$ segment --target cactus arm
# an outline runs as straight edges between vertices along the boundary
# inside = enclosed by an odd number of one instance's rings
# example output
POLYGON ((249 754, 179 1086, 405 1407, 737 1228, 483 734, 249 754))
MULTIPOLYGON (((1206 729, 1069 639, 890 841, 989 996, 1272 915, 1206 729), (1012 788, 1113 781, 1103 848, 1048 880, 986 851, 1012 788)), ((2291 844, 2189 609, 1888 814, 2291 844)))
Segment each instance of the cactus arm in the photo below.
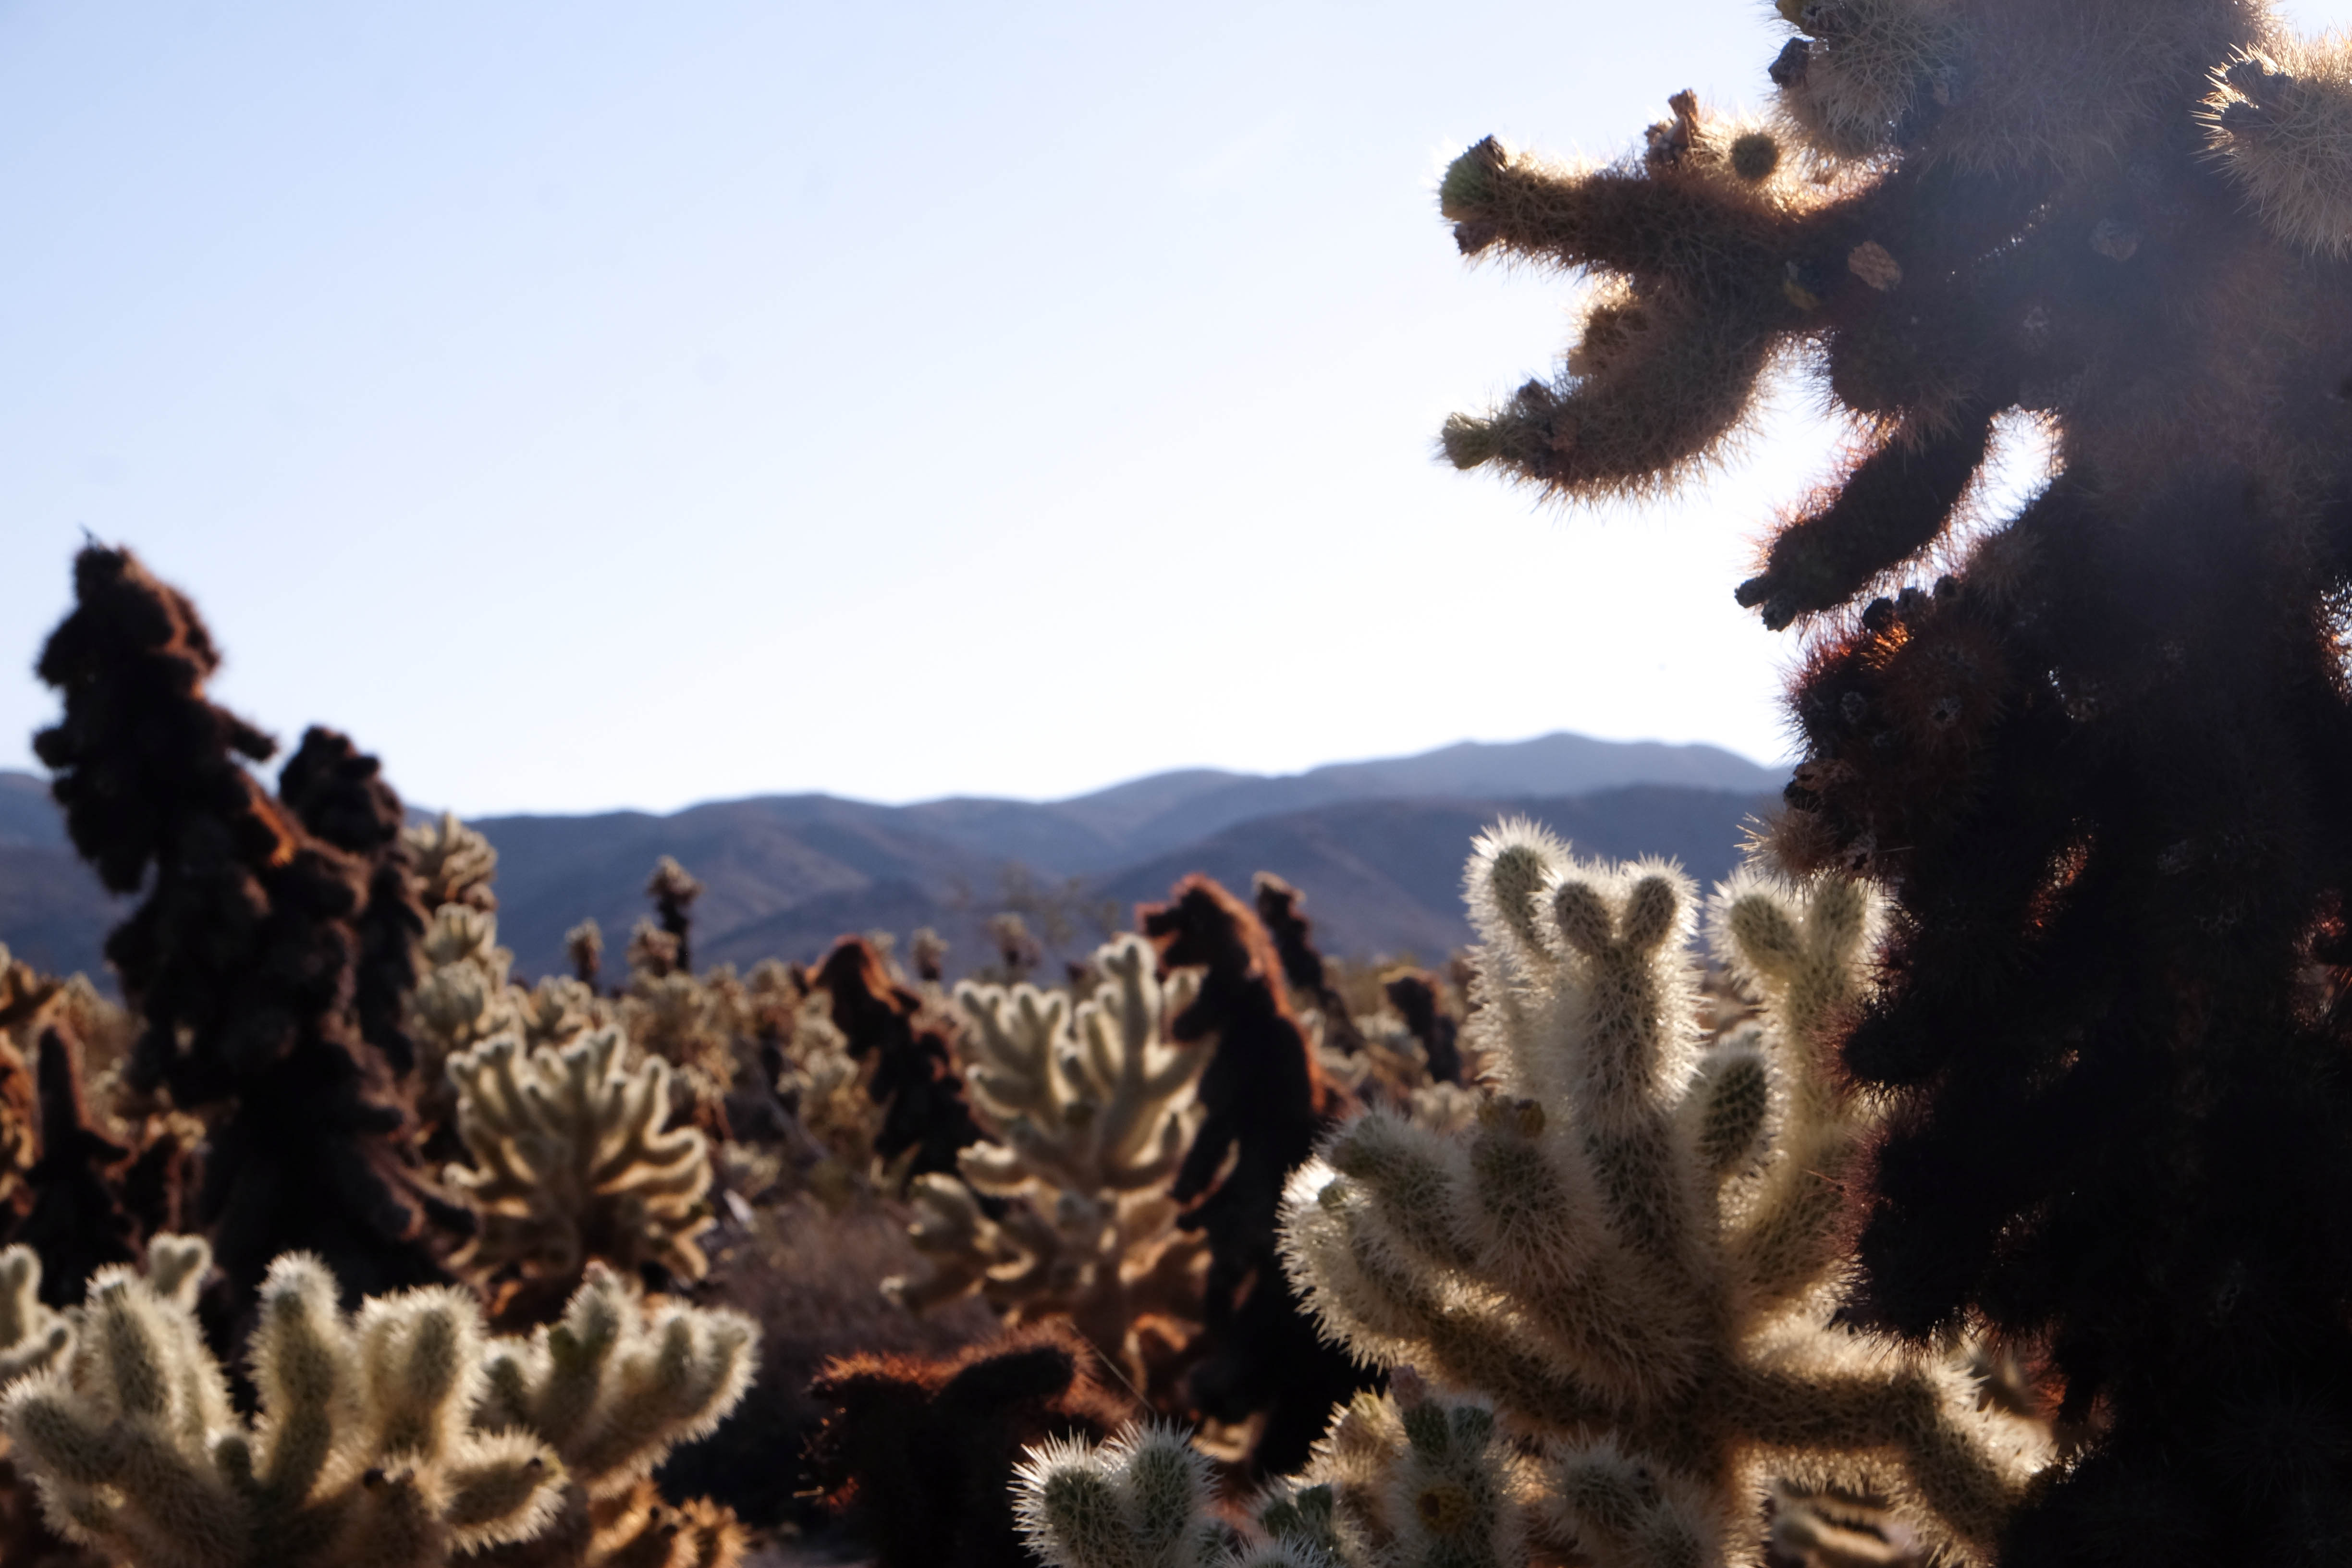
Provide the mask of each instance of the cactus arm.
POLYGON ((1912 420, 1859 462, 1826 501, 1788 525, 1775 538, 1764 572, 1739 585, 1738 603, 1760 609, 1767 628, 1780 630, 1799 616, 1841 606, 1873 579, 1912 558, 1942 533, 1980 468, 1990 443, 1994 410, 1979 403, 1960 410, 1938 427, 1921 427, 1927 421, 1912 420))

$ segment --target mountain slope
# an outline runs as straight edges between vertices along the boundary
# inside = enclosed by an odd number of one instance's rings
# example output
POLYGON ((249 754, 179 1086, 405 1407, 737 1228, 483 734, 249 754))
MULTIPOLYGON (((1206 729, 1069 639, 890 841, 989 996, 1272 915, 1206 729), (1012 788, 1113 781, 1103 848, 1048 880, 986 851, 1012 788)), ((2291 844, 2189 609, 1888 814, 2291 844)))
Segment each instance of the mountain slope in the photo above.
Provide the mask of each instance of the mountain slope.
MULTIPOLYGON (((1729 867, 1743 816, 1780 783, 1779 774, 1712 747, 1611 743, 1563 733, 1505 746, 1465 743, 1413 757, 1338 764, 1278 778, 1198 769, 1155 774, 1063 802, 1036 803, 962 796, 897 807, 811 794, 702 804, 668 816, 624 811, 587 816, 509 816, 476 821, 499 851, 500 932, 526 975, 561 969, 564 931, 592 915, 604 928, 614 969, 631 927, 647 911, 644 882, 659 855, 673 855, 706 884, 696 917, 698 961, 749 963, 771 955, 807 960, 843 932, 933 926, 950 940, 957 970, 987 961, 986 919, 1002 909, 1019 908, 1053 950, 1075 956, 1187 871, 1201 868, 1239 889, 1256 869, 1276 870, 1302 887, 1329 951, 1360 955, 1409 951, 1434 958, 1465 941, 1457 885, 1472 836, 1514 811, 1544 818, 1590 854, 1676 856, 1705 880, 1729 867)), ((96 969, 105 931, 125 913, 71 855, 42 778, 0 772, 0 940, 45 967, 96 969)))

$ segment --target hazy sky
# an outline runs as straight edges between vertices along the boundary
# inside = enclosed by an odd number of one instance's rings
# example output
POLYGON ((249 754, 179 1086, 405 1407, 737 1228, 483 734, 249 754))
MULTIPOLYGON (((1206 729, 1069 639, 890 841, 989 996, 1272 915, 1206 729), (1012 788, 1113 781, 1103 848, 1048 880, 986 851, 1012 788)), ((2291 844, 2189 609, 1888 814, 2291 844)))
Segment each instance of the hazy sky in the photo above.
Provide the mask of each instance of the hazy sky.
MULTIPOLYGON (((197 599, 230 655, 218 694, 286 739, 323 720, 381 752, 410 797, 472 811, 592 808, 811 788, 898 801, 956 792, 1058 796, 1170 765, 1276 769, 1554 730, 1719 742, 1764 759, 1784 751, 1774 691, 1790 648, 1730 602, 1772 508, 1818 478, 1835 443, 1792 394, 1743 462, 1702 490, 1633 512, 1566 515, 1432 460, 1438 422, 1548 369, 1564 345, 1572 289, 1556 277, 1464 268, 1433 205, 1443 163, 1481 133, 1559 151, 1618 152, 1685 85, 1717 101, 1758 100, 1781 35, 1755 0, 1494 5, 933 5, 688 3, 145 4, 16 0, 0 19, 0 766, 23 764, 55 701, 28 674, 83 531, 131 545, 197 599)), ((2352 19, 2338 1, 2290 7, 2307 25, 2352 19)))

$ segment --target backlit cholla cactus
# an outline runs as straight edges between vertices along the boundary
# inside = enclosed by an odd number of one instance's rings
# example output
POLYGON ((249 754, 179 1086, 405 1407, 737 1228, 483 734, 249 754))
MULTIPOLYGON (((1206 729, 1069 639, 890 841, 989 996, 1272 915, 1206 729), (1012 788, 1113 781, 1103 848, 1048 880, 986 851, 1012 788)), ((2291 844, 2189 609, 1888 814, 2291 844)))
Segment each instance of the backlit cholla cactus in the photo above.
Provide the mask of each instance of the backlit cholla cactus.
POLYGON ((909 1233, 933 1266, 929 1279, 897 1284, 901 1298, 919 1307, 977 1291, 1014 1322, 1062 1315, 1140 1387, 1147 1373, 1139 1331, 1147 1319, 1198 1316, 1197 1239, 1175 1227, 1178 1207, 1165 1189, 1193 1133, 1192 1091, 1208 1053, 1178 1047, 1166 1037, 1165 1021, 1189 1002, 1195 982, 1189 974, 1160 983, 1150 944, 1126 935, 1096 951, 1093 965, 1108 981, 1072 1011, 1068 996, 1026 985, 960 984, 955 998, 967 1016, 965 1082, 973 1103, 998 1141, 971 1145, 958 1155, 964 1182, 936 1174, 918 1178, 911 1192, 919 1213, 909 1233), (991 1222, 971 1190, 1008 1200, 1003 1217, 991 1222))
POLYGON ((1392 1396, 1361 1393, 1342 1409, 1303 1474, 1265 1487, 1249 1505, 1247 1530, 1239 1530, 1214 1504, 1208 1465, 1180 1433, 1158 1426, 1130 1428, 1106 1445, 1067 1439, 1033 1448, 1015 1480, 1019 1518, 1027 1538, 1051 1568, 1514 1568, 1528 1561, 1529 1525, 1544 1508, 1536 1465, 1515 1449, 1493 1406, 1479 1399, 1433 1395, 1407 1371, 1392 1396))
MULTIPOLYGON (((521 1430, 479 1430, 468 1419, 487 1387, 483 1328, 473 1299, 449 1288, 426 1288, 366 1302, 354 1317, 338 1310, 336 1281, 312 1258, 289 1254, 272 1266, 263 1288, 250 1361, 260 1415, 249 1424, 230 1406, 226 1378, 205 1347, 193 1308, 207 1259, 202 1244, 160 1238, 151 1278, 112 1267, 93 1277, 86 1302, 49 1333, 64 1352, 15 1383, 0 1404, 0 1425, 38 1489, 47 1520, 68 1537, 138 1568, 426 1568, 477 1548, 526 1538, 547 1526, 558 1506, 565 1473, 549 1445, 521 1430)), ((19 1258, 0 1258, 0 1272, 21 1273, 19 1258)))
POLYGON ((527 992, 510 986, 509 994, 516 1013, 515 1025, 528 1048, 567 1046, 590 1030, 614 1026, 617 1016, 614 1007, 586 984, 570 976, 550 975, 527 992))
POLYGON ((879 1159, 876 1148, 886 1110, 866 1091, 867 1067, 850 1055, 846 1037, 832 1021, 826 996, 816 992, 799 1004, 778 1089, 794 1108, 796 1119, 821 1153, 803 1178, 813 1194, 830 1209, 837 1210, 857 1196, 873 1192, 879 1159))
POLYGON ((1724 958, 1762 994, 1764 1027, 1701 1056, 1694 968, 1682 951, 1695 909, 1689 884, 1667 867, 1581 865, 1541 830, 1511 824, 1478 842, 1468 879, 1486 1004, 1473 1021, 1503 1089, 1469 1135, 1446 1138, 1377 1110, 1353 1121, 1294 1183, 1285 1214, 1289 1257, 1328 1328, 1377 1363, 1412 1364, 1491 1395, 1506 1418, 1546 1437, 1547 1527, 1606 1562, 1749 1562, 1764 1536, 1759 1500, 1770 1477, 1885 1493, 1921 1534, 1965 1560, 1988 1561, 2034 1463, 2028 1430, 1977 1415, 1967 1380, 1935 1358, 1897 1353, 1829 1325, 1843 1256, 1843 1186, 1866 1123, 1822 1059, 1829 1031, 1857 995, 1872 910, 1857 885, 1824 879, 1800 891, 1744 876, 1718 894, 1715 925, 1724 958))
POLYGON ((735 1076, 737 1064, 725 997, 718 988, 681 970, 657 975, 640 971, 619 1003, 619 1017, 635 1046, 672 1064, 698 1100, 721 1100, 735 1076))
MULTIPOLYGON (((1724 957, 1761 996, 1761 1025, 1703 1050, 1693 964, 1684 951, 1696 907, 1689 883, 1669 867, 1583 865, 1542 830, 1512 823, 1480 839, 1468 877, 1485 1001, 1472 1024, 1499 1089, 1472 1128, 1448 1137, 1384 1109, 1351 1121, 1293 1181, 1285 1206, 1286 1260, 1328 1330, 1373 1363, 1421 1371, 1492 1401, 1416 1403, 1418 1378, 1403 1377, 1396 1419, 1415 1461, 1463 1466, 1450 1491, 1416 1504, 1422 1521, 1453 1520, 1459 1548, 1402 1549, 1358 1532, 1380 1563, 1516 1563, 1536 1545, 1626 1568, 1756 1563, 1766 1535, 1763 1500, 1772 1479, 1884 1494, 1919 1536, 1958 1561, 1986 1563, 2040 1458, 2030 1428, 1977 1410, 1974 1384, 1938 1357, 1902 1352, 1832 1326, 1843 1260, 1843 1188, 1867 1123, 1822 1058, 1834 1025, 1858 998, 1873 909, 1857 885, 1826 879, 1801 889, 1743 875, 1718 893, 1713 923, 1724 957)), ((1361 1405, 1320 1449, 1323 1466, 1389 1417, 1361 1405)))
POLYGON ((526 1435, 545 1445, 561 1465, 564 1493, 553 1521, 535 1539, 484 1555, 482 1568, 725 1568, 742 1552, 741 1532, 728 1511, 698 1501, 677 1510, 661 1504, 649 1478, 673 1447, 710 1433, 740 1402, 756 1370, 758 1330, 740 1312, 648 1301, 610 1269, 593 1266, 560 1320, 525 1339, 499 1338, 485 1356, 485 1394, 475 1417, 477 1426, 526 1435))
POLYGON ((42 1271, 38 1256, 31 1248, 18 1244, 0 1251, 0 1390, 60 1360, 71 1345, 71 1329, 67 1316, 44 1305, 39 1293, 42 1271))
POLYGON ((448 1070, 458 1094, 458 1131, 475 1164, 447 1166, 446 1176, 480 1212, 480 1231, 452 1263, 487 1276, 509 1271, 525 1279, 569 1284, 595 1258, 629 1272, 656 1262, 681 1279, 699 1279, 708 1265, 696 1239, 712 1222, 703 1200, 712 1179, 707 1142, 694 1128, 663 1129, 670 1114, 667 1065, 656 1058, 625 1067, 625 1037, 605 1027, 562 1047, 525 1051, 515 1035, 501 1036, 452 1059, 448 1070))
POLYGON ((518 1020, 516 989, 509 984, 513 953, 499 944, 497 918, 493 911, 455 901, 436 907, 418 948, 423 976, 414 995, 412 1027, 422 1044, 425 1082, 440 1078, 446 1063, 457 1054, 515 1026, 518 1020))
POLYGON ((453 903, 490 912, 498 908, 493 884, 498 860, 497 852, 486 837, 446 811, 436 823, 415 825, 404 830, 403 840, 419 883, 421 902, 428 913, 453 903))

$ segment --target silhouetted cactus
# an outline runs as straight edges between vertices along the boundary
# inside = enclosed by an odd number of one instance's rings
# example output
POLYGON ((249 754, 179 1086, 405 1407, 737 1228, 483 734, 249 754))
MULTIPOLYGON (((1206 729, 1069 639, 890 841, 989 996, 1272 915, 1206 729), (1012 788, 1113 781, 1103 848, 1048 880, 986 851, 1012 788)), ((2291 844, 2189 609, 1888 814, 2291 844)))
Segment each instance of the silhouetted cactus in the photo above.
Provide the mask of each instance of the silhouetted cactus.
POLYGON ((141 1235, 121 1202, 121 1179, 135 1151, 101 1131, 86 1100, 74 1041, 55 1026, 43 1029, 37 1051, 39 1156, 27 1173, 32 1205, 9 1234, 10 1241, 30 1247, 42 1260, 48 1303, 59 1307, 79 1302, 85 1283, 103 1267, 132 1261, 141 1235))
POLYGON ((134 1090, 167 1087, 176 1105, 211 1112, 197 1222, 210 1231, 235 1310, 245 1308, 272 1257, 290 1247, 317 1251, 356 1290, 377 1291, 444 1278, 424 1239, 421 1181, 400 1136, 405 1121, 380 1052, 362 1037, 352 998, 367 868, 310 834, 236 760, 265 760, 272 742, 204 695, 219 657, 194 608, 124 552, 89 546, 75 561, 76 607, 45 645, 37 671, 64 698, 64 718, 35 739, 75 845, 114 891, 143 894, 138 910, 109 939, 108 951, 142 1023, 124 1077, 134 1090))
POLYGON ((1275 873, 1260 871, 1252 879, 1256 913, 1275 944, 1286 986, 1295 1002, 1302 1000, 1318 1014, 1324 1047, 1349 1055, 1360 1053, 1364 1043, 1346 1000, 1330 983, 1325 961, 1314 942, 1312 922, 1304 910, 1304 894, 1275 873))
POLYGON ((1436 976, 1427 971, 1409 970, 1388 976, 1382 983, 1383 994, 1422 1048, 1431 1079, 1441 1083, 1458 1084, 1464 1081, 1464 1067, 1458 1045, 1459 1025, 1441 1005, 1442 987, 1436 976))
POLYGON ((1366 1380, 1343 1356, 1318 1339, 1276 1260, 1276 1221, 1285 1181, 1312 1155, 1317 1135, 1345 1103, 1326 1086, 1279 986, 1279 962, 1269 938, 1250 910, 1213 880, 1196 875, 1178 882, 1169 902, 1139 910, 1139 922, 1166 970, 1200 969, 1199 991, 1168 1027, 1180 1045, 1215 1044, 1196 1091, 1203 1114, 1170 1194, 1188 1208, 1178 1223, 1203 1233, 1212 1254, 1203 1307, 1205 1359, 1192 1369, 1189 1384, 1192 1400, 1204 1414, 1227 1422, 1266 1412, 1251 1462, 1264 1472, 1283 1472, 1299 1464, 1333 1408, 1366 1380))
POLYGON ((99 1266, 128 1260, 144 1237, 181 1228, 194 1150, 202 1138, 202 1125, 188 1116, 143 1102, 115 1117, 89 1090, 83 1030, 114 1039, 118 1054, 131 1027, 121 1009, 98 996, 82 976, 61 982, 13 961, 0 948, 0 1239, 31 1245, 48 1264, 46 1287, 53 1306, 77 1302, 84 1281, 99 1266), (28 1047, 31 1064, 18 1049, 18 1040, 28 1047))
POLYGON ((1792 869, 1841 867, 1882 881, 1896 901, 1884 987, 1843 1046, 1846 1068, 1895 1103, 1872 1173, 1857 1313, 1924 1340, 1971 1320, 2048 1350, 2070 1418, 2095 1417, 2092 1445, 2015 1521, 2007 1563, 2335 1562, 2352 1521, 2352 1088, 2341 1072, 2352 1014, 2313 999, 2307 965, 2337 989, 2352 962, 2352 726, 2341 609, 2352 589, 2352 317, 2345 279, 2352 96, 2340 44, 2299 44, 2242 0, 1789 0, 1795 37, 1772 70, 1794 155, 1772 159, 1685 100, 1642 157, 1593 172, 1558 171, 1484 142, 1454 167, 1442 199, 1465 247, 1611 273, 1644 317, 1643 348, 1626 350, 1623 310, 1596 310, 1575 372, 1447 435, 1457 460, 1489 458, 1571 497, 1651 482, 1740 423, 1754 364, 1801 346, 1864 441, 1853 468, 1799 513, 1739 595, 1776 626, 1816 616, 1791 697, 1806 754, 1770 844, 1792 869), (2036 419, 2053 440, 2053 475, 2011 515, 1951 534, 2002 416, 2036 419))
POLYGON ((703 886, 673 858, 662 856, 649 879, 646 891, 655 903, 659 929, 676 941, 674 962, 677 969, 689 975, 693 973, 690 947, 691 909, 703 891, 703 886))
POLYGON ((883 956, 866 938, 845 938, 827 954, 812 975, 812 986, 828 998, 831 1018, 852 1061, 866 1064, 866 1090, 885 1113, 873 1142, 874 1152, 909 1176, 955 1173, 957 1152, 984 1137, 964 1099, 945 1028, 922 1015, 922 997, 892 980, 883 956))
POLYGON ((360 752, 348 736, 313 725, 280 772, 279 796, 310 833, 368 866, 365 901, 353 922, 359 939, 353 1000, 362 1038, 376 1048, 396 1077, 409 1075, 417 1065, 416 1046, 405 1028, 408 1000, 418 980, 417 949, 426 921, 404 832, 404 814, 400 796, 383 777, 380 759, 360 752))
POLYGON ((873 1547, 879 1568, 1025 1568, 1029 1562, 1014 1525, 1012 1479, 1024 1447, 1053 1439, 1102 1439, 1131 1410, 1097 1381, 1086 1350, 1064 1325, 1044 1324, 941 1362, 902 1356, 857 1355, 829 1363, 812 1387, 815 1396, 835 1407, 811 1448, 811 1469, 834 1507, 873 1547))

